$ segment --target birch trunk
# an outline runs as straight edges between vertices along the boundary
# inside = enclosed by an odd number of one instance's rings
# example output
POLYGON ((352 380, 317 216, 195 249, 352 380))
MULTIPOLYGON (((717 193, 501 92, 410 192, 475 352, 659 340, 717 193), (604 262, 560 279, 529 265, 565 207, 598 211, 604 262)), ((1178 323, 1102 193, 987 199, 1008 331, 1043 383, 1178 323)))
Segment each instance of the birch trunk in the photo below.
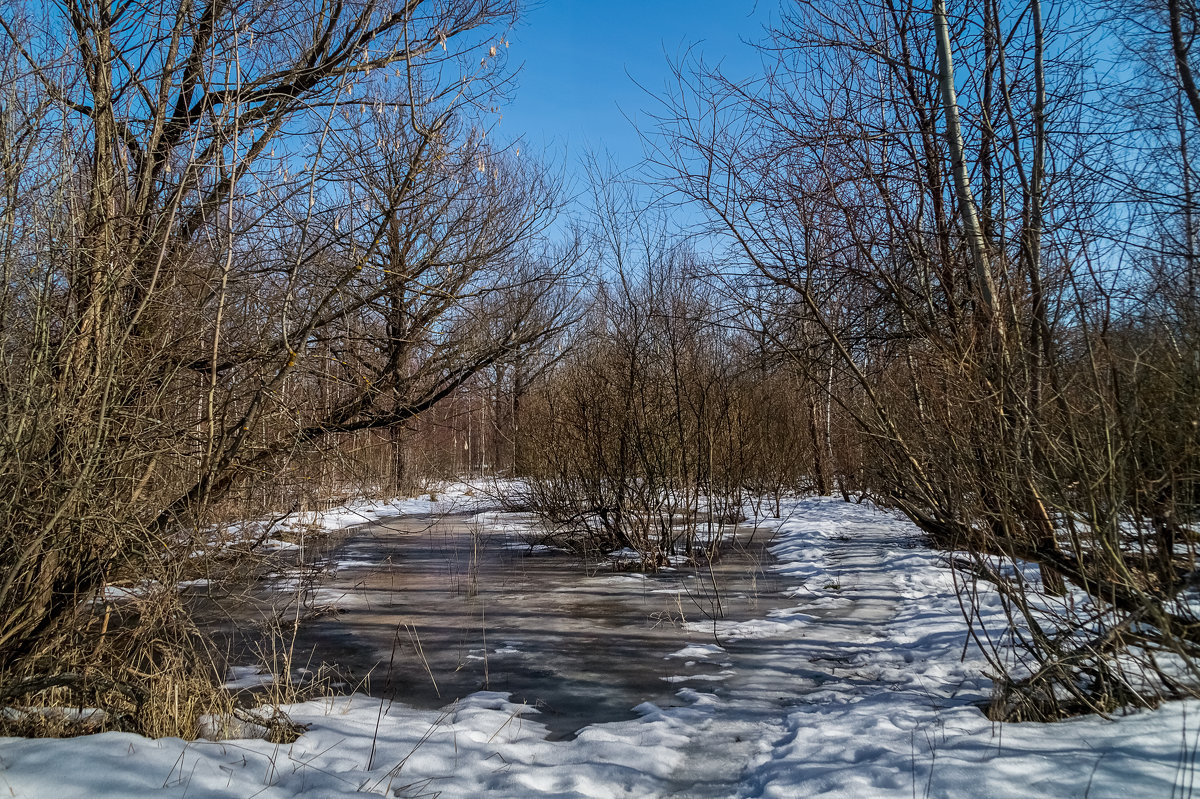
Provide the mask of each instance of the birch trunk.
POLYGON ((1004 331, 1003 317, 998 311, 998 300, 987 248, 970 184, 969 174, 966 163, 957 102, 948 22, 944 0, 933 0, 933 13, 939 61, 939 85, 946 122, 946 137, 950 151, 953 178, 964 231, 971 254, 977 284, 986 316, 1002 338, 1004 331))

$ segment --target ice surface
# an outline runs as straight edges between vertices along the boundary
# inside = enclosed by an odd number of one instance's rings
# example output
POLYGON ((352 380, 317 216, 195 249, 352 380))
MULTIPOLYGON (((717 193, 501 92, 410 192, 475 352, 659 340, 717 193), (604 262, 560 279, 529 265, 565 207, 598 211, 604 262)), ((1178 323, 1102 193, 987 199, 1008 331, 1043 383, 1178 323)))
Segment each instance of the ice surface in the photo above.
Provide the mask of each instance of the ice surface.
MULTIPOLYGON (((513 701, 537 707, 552 736, 568 737, 587 724, 633 718, 632 706, 648 699, 664 707, 681 704, 661 678, 673 672, 662 660, 695 639, 685 623, 711 613, 715 585, 725 623, 747 621, 788 601, 763 565, 771 560, 758 543, 730 553, 699 579, 694 569, 649 573, 612 573, 573 554, 513 548, 508 525, 481 524, 460 517, 437 520, 402 517, 358 528, 333 556, 340 566, 308 596, 342 594, 329 603, 339 611, 304 623, 293 647, 306 661, 332 663, 354 685, 359 675, 371 675, 364 692, 432 710, 481 689, 511 692, 513 701)), ((681 675, 718 670, 693 663, 681 675)))

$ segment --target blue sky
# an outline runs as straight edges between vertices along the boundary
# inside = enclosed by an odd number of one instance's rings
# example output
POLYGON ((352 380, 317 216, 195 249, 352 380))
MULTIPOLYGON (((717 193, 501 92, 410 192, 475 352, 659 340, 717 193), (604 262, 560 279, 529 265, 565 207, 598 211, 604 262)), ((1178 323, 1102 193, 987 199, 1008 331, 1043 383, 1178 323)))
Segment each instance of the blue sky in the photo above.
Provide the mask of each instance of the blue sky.
POLYGON ((580 157, 589 149, 609 152, 621 167, 629 167, 642 157, 642 146, 630 120, 642 117, 655 103, 643 88, 659 93, 670 75, 669 65, 694 45, 709 63, 722 62, 732 75, 754 74, 759 58, 742 40, 758 40, 764 25, 777 10, 777 0, 545 0, 528 9, 511 37, 510 64, 522 64, 513 104, 505 109, 500 132, 506 139, 521 136, 532 149, 554 161, 566 155, 568 175, 576 172, 580 157))

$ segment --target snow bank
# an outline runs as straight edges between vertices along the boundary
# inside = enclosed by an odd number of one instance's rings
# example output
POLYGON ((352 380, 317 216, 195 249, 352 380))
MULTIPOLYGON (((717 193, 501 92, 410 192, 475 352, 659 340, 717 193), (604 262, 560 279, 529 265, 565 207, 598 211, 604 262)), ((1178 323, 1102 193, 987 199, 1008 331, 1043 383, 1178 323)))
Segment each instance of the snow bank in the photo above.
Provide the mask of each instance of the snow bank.
POLYGON ((415 711, 361 695, 286 707, 293 720, 313 727, 292 745, 276 745, 257 740, 185 742, 177 739, 151 740, 119 732, 66 740, 5 740, 0 747, 0 788, 16 796, 91 797, 262 797, 354 797, 363 793, 392 796, 540 795, 602 797, 651 795, 682 757, 674 752, 687 741, 678 730, 685 722, 647 706, 644 721, 619 732, 602 726, 585 729, 573 743, 558 744, 545 741, 546 728, 520 715, 529 709, 509 702, 503 694, 480 692, 439 713, 415 711))
MULTIPOLYGON (((794 590, 802 609, 817 608, 817 619, 789 621, 810 662, 823 668, 828 679, 818 690, 796 697, 798 705, 785 716, 780 736, 746 768, 736 795, 771 797, 1031 797, 1160 797, 1189 795, 1200 738, 1200 702, 1186 702, 1111 720, 1088 716, 1055 724, 992 724, 979 709, 991 690, 980 653, 968 640, 953 582, 941 555, 919 546, 916 533, 906 522, 866 507, 809 499, 789 508, 790 518, 777 524, 780 538, 775 547, 783 573, 800 578, 794 590)), ((1000 602, 984 600, 982 612, 993 629, 1002 628, 1000 602)))

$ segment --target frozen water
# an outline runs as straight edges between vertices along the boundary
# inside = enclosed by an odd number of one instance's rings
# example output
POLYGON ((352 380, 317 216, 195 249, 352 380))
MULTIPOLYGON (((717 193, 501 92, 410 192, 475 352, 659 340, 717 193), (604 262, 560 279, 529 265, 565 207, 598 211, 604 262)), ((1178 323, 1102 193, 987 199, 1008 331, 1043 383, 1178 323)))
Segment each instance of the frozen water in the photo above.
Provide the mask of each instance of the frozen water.
POLYGON ((664 659, 702 634, 717 643, 726 627, 741 625, 788 604, 760 541, 747 547, 735 547, 711 568, 667 570, 656 574, 616 573, 557 550, 513 548, 511 539, 464 517, 408 517, 361 527, 335 552, 337 574, 320 582, 321 595, 334 597, 339 611, 303 623, 295 647, 309 661, 335 663, 366 692, 426 708, 440 707, 477 690, 498 690, 537 710, 554 737, 568 737, 587 724, 637 717, 633 707, 648 700, 662 707, 678 704, 676 683, 727 678, 717 663, 681 664, 664 659))

